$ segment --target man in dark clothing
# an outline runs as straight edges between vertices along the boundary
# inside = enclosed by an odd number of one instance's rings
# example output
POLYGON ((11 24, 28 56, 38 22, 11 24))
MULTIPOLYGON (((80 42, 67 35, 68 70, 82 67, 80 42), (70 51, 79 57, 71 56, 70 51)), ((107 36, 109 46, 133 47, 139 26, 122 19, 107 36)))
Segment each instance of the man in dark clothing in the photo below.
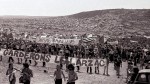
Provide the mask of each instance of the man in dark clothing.
MULTIPOLYGON (((92 59, 93 55, 94 57, 94 51, 93 53, 92 49, 89 49, 89 53, 88 58, 91 59, 92 59)), ((90 74, 92 74, 92 66, 87 66, 87 74, 89 71, 89 67, 90 69, 90 74)))
POLYGON ((32 76, 33 78, 33 74, 32 71, 29 67, 29 64, 28 63, 24 63, 23 65, 22 74, 24 82, 24 84, 30 84, 31 78, 32 76))

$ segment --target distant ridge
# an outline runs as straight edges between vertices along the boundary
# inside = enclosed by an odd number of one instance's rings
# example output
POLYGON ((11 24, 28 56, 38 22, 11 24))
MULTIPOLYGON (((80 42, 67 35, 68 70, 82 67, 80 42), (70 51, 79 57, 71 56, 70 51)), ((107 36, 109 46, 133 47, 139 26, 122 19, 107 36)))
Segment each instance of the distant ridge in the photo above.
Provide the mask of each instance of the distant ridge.
POLYGON ((128 13, 126 12, 131 13, 135 12, 140 11, 138 12, 143 11, 149 11, 150 14, 150 9, 107 9, 105 10, 100 10, 88 11, 75 14, 71 15, 70 16, 70 17, 81 18, 87 18, 92 17, 97 15, 101 16, 100 15, 111 13, 109 14, 118 14, 116 15, 123 13, 128 13))

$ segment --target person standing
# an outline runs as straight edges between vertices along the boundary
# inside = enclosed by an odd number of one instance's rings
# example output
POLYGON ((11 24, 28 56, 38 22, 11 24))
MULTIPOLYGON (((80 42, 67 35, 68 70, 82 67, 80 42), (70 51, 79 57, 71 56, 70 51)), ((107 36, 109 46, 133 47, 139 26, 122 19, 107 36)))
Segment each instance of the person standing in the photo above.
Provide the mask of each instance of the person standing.
POLYGON ((94 57, 98 58, 99 57, 98 48, 99 47, 95 46, 94 51, 94 57))
POLYGON ((65 54, 65 60, 66 58, 67 60, 70 55, 69 49, 67 48, 66 47, 65 54))
POLYGON ((128 80, 130 77, 130 76, 133 71, 132 72, 133 65, 132 61, 129 57, 128 61, 127 72, 127 80, 126 81, 128 81, 128 80))
MULTIPOLYGON (((89 73, 89 68, 90 70, 90 74, 92 74, 92 66, 87 65, 87 73, 89 73)), ((89 53, 89 58, 87 59, 91 60, 92 58, 92 57, 89 53)))
POLYGON ((130 81, 135 81, 136 78, 138 74, 139 70, 140 69, 136 66, 133 66, 133 71, 131 76, 130 81))
POLYGON ((109 52, 110 50, 108 45, 107 44, 106 42, 105 55, 106 59, 105 60, 105 64, 104 69, 105 67, 104 72, 104 76, 106 71, 106 76, 110 76, 108 73, 109 61, 110 61, 109 56, 109 52))
POLYGON ((99 74, 99 65, 97 65, 99 64, 95 65, 95 74, 99 74))
POLYGON ((68 67, 69 72, 68 73, 68 79, 67 84, 75 84, 75 81, 79 79, 78 78, 77 74, 74 70, 74 66, 71 64, 69 64, 68 67))
MULTIPOLYGON (((80 72, 80 66, 82 66, 78 63, 76 66, 77 70, 77 72, 80 72)), ((81 60, 80 56, 78 56, 77 58, 77 62, 79 60, 81 60)))
POLYGON ((65 60, 66 69, 66 73, 68 71, 69 59, 67 57, 65 60))
POLYGON ((31 77, 33 77, 33 73, 31 69, 29 68, 29 64, 28 63, 24 63, 23 66, 23 68, 21 74, 23 78, 23 84, 30 84, 31 80, 31 77))
POLYGON ((120 57, 118 57, 115 62, 116 71, 116 75, 118 76, 119 79, 120 73, 120 67, 122 67, 122 62, 120 57))
POLYGON ((104 60, 104 71, 103 75, 110 76, 108 72, 109 62, 109 57, 107 55, 106 58, 104 60))
POLYGON ((110 62, 113 62, 114 61, 113 57, 114 59, 114 53, 113 49, 110 49, 109 56, 110 62))
POLYGON ((11 84, 15 84, 16 82, 16 78, 15 74, 16 70, 14 70, 13 65, 14 64, 10 63, 8 69, 6 73, 7 76, 8 74, 9 79, 9 83, 11 84))
POLYGON ((144 67, 144 60, 145 62, 144 56, 141 56, 140 61, 140 68, 143 69, 144 67))
MULTIPOLYGON (((92 50, 91 47, 89 50, 88 57, 89 61, 90 59, 91 61, 94 56, 93 48, 92 50)), ((89 67, 90 69, 90 74, 92 74, 92 66, 87 65, 87 74, 89 71, 89 67)))
MULTIPOLYGON (((95 74, 99 74, 99 67, 100 65, 99 64, 95 64, 95 74)), ((99 59, 97 56, 95 59, 99 59)))
POLYGON ((62 84, 62 74, 64 78, 64 81, 66 81, 65 76, 62 70, 61 71, 61 66, 59 65, 57 65, 56 68, 57 69, 54 73, 54 78, 55 76, 54 80, 55 78, 55 84, 62 84))

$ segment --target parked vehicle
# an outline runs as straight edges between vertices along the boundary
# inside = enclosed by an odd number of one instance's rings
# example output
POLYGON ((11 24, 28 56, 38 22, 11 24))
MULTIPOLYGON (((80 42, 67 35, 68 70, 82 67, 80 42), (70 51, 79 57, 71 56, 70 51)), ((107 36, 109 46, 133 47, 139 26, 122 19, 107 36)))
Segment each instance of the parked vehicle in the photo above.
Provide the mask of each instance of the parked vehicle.
POLYGON ((134 80, 131 79, 135 77, 133 77, 134 75, 131 76, 127 83, 128 84, 150 84, 150 69, 142 69, 144 70, 140 70, 134 80))

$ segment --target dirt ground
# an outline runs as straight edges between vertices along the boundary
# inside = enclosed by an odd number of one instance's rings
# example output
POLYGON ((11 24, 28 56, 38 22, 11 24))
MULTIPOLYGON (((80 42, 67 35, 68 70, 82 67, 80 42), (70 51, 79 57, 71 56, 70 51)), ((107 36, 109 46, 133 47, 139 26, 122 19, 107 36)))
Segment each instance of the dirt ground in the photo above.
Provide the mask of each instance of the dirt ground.
MULTIPOLYGON (((114 71, 113 63, 110 63, 109 68, 109 75, 111 76, 106 76, 102 75, 103 73, 103 67, 100 67, 100 74, 95 74, 94 71, 94 66, 93 69, 93 74, 87 74, 86 71, 86 67, 81 67, 81 69, 79 73, 77 73, 79 78, 76 82, 76 84, 126 84, 125 81, 126 75, 126 71, 127 63, 125 62, 123 62, 123 67, 121 69, 121 77, 119 78, 117 78, 116 73, 115 69, 114 71)), ((53 73, 54 73, 56 64, 48 64, 50 66, 49 68, 39 67, 30 66, 31 69, 33 70, 34 76, 31 80, 31 84, 54 84, 53 73), (44 70, 47 70, 48 72, 49 73, 44 73, 44 70)), ((6 74, 7 66, 8 68, 8 63, 0 62, 0 84, 9 84, 8 79, 8 77, 4 74, 6 74)), ((20 84, 17 82, 19 81, 20 73, 21 72, 16 72, 16 80, 17 78, 16 84, 20 84)), ((14 67, 18 69, 21 69, 22 67, 22 65, 14 64, 14 67)), ((67 73, 64 71, 65 72, 65 76, 67 77, 67 73)), ((63 84, 66 84, 65 80, 64 82, 63 80, 63 84)))

